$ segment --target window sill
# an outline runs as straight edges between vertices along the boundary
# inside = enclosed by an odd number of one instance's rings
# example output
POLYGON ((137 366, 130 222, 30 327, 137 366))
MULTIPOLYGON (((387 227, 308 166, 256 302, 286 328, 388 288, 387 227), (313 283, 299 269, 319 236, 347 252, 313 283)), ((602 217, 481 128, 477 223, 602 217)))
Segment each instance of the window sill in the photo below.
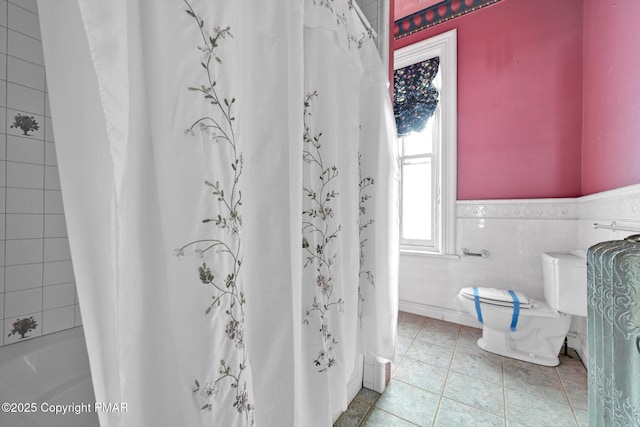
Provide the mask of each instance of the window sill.
POLYGON ((400 249, 400 255, 416 256, 433 258, 446 259, 458 259, 461 257, 456 254, 446 254, 417 249, 400 249))

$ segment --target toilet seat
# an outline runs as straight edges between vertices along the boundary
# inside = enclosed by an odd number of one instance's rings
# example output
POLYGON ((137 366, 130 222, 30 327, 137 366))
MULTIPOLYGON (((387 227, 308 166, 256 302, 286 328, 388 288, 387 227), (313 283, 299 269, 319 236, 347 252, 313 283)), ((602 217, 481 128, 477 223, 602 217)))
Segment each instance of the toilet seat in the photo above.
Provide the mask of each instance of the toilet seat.
MULTIPOLYGON (((506 307, 513 307, 514 302, 509 290, 500 289, 498 288, 476 287, 478 296, 478 300, 482 303, 506 307)), ((521 292, 517 291, 510 291, 516 294, 519 301, 519 309, 529 309, 534 307, 534 301, 521 292)), ((465 287, 460 290, 460 295, 466 299, 475 300, 474 287, 465 287)))

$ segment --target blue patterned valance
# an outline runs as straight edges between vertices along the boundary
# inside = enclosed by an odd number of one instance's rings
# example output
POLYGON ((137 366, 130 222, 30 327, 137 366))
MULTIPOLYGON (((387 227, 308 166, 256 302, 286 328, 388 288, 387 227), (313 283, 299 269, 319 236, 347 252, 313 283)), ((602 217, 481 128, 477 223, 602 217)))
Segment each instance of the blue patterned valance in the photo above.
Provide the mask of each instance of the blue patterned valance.
POLYGON ((439 93, 432 82, 439 69, 439 56, 431 59, 395 70, 394 75, 394 112, 398 136, 404 136, 413 131, 418 132, 424 128, 429 117, 433 115, 437 106, 439 93))

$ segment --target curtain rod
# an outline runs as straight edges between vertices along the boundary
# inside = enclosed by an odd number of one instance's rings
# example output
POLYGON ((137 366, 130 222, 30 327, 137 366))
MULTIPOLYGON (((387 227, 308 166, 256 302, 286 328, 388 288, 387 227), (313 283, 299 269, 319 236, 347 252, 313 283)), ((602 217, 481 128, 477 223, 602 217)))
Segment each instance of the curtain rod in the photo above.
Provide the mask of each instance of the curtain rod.
POLYGON ((360 20, 364 26, 366 30, 370 32, 374 38, 377 38, 377 34, 376 32, 372 27, 367 18, 362 11, 359 5, 354 1, 352 1, 352 5, 356 12, 360 20))

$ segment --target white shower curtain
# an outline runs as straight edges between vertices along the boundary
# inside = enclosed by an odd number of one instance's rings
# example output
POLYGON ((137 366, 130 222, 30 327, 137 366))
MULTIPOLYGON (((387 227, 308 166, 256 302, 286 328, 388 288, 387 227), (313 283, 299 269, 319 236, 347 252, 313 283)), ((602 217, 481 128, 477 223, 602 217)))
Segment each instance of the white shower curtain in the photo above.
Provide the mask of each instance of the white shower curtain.
POLYGON ((101 426, 197 426, 201 425, 326 426, 348 405, 347 386, 361 354, 389 360, 393 359, 397 302, 397 254, 394 131, 385 73, 370 35, 347 0, 217 1, 191 0, 39 0, 38 4, 60 176, 78 292, 97 401, 127 403, 127 412, 99 412, 101 426))

